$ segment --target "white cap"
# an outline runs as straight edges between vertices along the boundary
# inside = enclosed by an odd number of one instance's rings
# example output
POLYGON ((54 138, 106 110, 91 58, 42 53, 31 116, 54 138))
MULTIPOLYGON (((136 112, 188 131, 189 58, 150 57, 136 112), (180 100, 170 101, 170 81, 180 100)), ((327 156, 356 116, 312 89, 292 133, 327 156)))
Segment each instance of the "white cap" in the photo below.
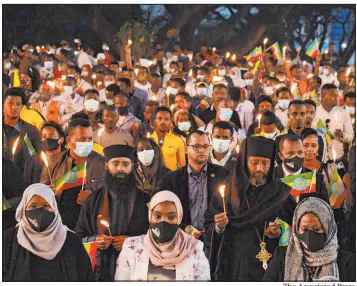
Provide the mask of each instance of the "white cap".
POLYGON ((104 53, 98 53, 97 56, 97 60, 105 60, 105 56, 104 53))

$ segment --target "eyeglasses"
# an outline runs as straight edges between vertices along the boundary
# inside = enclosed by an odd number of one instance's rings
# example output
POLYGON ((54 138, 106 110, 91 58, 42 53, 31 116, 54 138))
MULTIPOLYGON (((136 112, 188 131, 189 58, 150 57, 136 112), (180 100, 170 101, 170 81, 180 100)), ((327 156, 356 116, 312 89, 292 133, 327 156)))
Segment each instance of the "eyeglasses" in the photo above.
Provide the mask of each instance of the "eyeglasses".
POLYGON ((191 147, 196 151, 206 151, 210 149, 211 147, 211 145, 187 145, 187 147, 191 147))

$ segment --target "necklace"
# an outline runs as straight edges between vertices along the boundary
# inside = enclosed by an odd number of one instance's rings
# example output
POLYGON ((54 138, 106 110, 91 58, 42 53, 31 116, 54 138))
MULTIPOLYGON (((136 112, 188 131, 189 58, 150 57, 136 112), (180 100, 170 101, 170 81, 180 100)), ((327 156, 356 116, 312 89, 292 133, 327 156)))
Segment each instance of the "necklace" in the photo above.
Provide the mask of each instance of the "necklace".
MULTIPOLYGON (((268 265, 267 264, 267 263, 270 259, 272 256, 266 249, 265 237, 265 233, 264 232, 266 228, 267 221, 266 220, 264 227, 263 233, 263 237, 261 238, 258 231, 256 227, 254 227, 255 229, 260 242, 260 250, 256 256, 257 259, 262 262, 262 267, 266 270, 268 265)), ((250 208, 249 202, 247 197, 246 195, 246 199, 249 210, 250 208)))

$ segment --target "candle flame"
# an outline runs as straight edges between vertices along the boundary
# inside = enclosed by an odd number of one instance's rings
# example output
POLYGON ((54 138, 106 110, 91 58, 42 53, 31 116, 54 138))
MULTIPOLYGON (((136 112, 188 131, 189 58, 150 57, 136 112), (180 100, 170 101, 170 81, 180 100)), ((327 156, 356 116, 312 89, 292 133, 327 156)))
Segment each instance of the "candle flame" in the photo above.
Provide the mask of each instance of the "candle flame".
POLYGON ((314 76, 311 72, 310 74, 308 74, 307 78, 309 79, 313 77, 314 76))
POLYGON ((171 87, 170 85, 167 89, 167 95, 170 95, 171 93, 171 87))
POLYGON ((307 65, 307 63, 304 59, 303 64, 303 65, 307 65))
POLYGON ((149 131, 146 136, 148 140, 150 137, 151 139, 151 135, 149 131))
POLYGON ((96 79, 96 74, 93 74, 92 77, 92 79, 96 79))
POLYGON ((225 185, 223 185, 219 187, 219 191, 222 198, 224 198, 225 194, 225 185))
POLYGON ((213 47, 212 51, 215 52, 216 51, 216 47, 213 47))
POLYGON ((15 140, 12 150, 12 153, 14 156, 19 142, 20 136, 15 140))
POLYGON ((66 78, 66 77, 64 74, 61 78, 63 82, 66 78))
POLYGON ((227 52, 226 55, 227 60, 230 56, 230 52, 227 52))
POLYGON ((175 105, 173 103, 170 107, 171 111, 173 111, 175 107, 175 105))
POLYGON ((262 114, 258 114, 257 117, 258 121, 260 121, 262 116, 262 114))
POLYGON ((150 98, 154 101, 157 101, 157 97, 156 96, 152 96, 152 98, 150 98))
POLYGON ((105 226, 108 227, 110 226, 108 222, 109 221, 104 220, 100 220, 100 223, 105 226))
POLYGON ((336 153, 335 148, 332 149, 333 157, 333 161, 335 162, 337 158, 337 154, 336 153))
POLYGON ((105 128, 104 127, 102 128, 98 131, 98 137, 100 137, 104 131, 105 128))
POLYGON ((188 74, 189 77, 192 77, 192 72, 193 74, 192 70, 191 68, 188 74))
POLYGON ((48 163, 47 158, 45 152, 41 151, 41 157, 46 167, 48 168, 48 163))
POLYGON ((265 38, 263 42, 264 45, 266 45, 268 41, 268 38, 265 38))
POLYGON ((325 55, 329 54, 328 53, 328 50, 325 50, 325 55))
POLYGON ((101 83, 103 82, 99 81, 97 82, 97 86, 99 86, 103 84, 101 83))
POLYGON ((284 46, 283 49, 283 53, 285 54, 287 47, 288 46, 284 46))
POLYGON ((239 154, 240 149, 240 145, 238 143, 235 149, 237 154, 239 154))
POLYGON ((47 84, 48 85, 52 88, 56 87, 55 86, 55 83, 51 81, 48 81, 47 84))
POLYGON ((346 76, 348 77, 349 76, 351 71, 351 67, 349 67, 346 72, 346 76))
POLYGON ((128 45, 131 45, 132 43, 131 39, 128 40, 128 45))
POLYGON ((138 68, 136 68, 134 69, 136 76, 138 73, 138 68))
POLYGON ((236 54, 233 54, 231 58, 233 62, 234 61, 236 60, 236 54))

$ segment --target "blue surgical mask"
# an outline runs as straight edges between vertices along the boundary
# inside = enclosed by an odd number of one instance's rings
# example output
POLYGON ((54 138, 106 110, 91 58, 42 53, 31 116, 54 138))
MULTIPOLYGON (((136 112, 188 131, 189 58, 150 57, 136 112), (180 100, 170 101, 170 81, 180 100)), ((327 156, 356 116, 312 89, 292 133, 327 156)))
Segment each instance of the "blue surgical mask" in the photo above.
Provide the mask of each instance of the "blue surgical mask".
POLYGON ((53 68, 53 62, 51 61, 45 61, 44 63, 44 67, 49 70, 52 70, 53 68))
POLYGON ((219 114, 219 118, 223 121, 230 121, 231 117, 232 117, 233 111, 231 109, 227 108, 220 108, 219 114))
POLYGON ((93 149, 93 142, 76 142, 76 148, 73 149, 73 150, 77 156, 82 157, 88 157, 91 152, 93 149))

